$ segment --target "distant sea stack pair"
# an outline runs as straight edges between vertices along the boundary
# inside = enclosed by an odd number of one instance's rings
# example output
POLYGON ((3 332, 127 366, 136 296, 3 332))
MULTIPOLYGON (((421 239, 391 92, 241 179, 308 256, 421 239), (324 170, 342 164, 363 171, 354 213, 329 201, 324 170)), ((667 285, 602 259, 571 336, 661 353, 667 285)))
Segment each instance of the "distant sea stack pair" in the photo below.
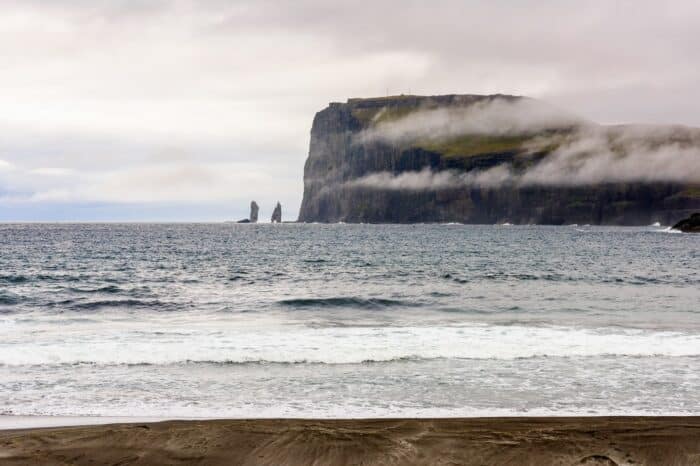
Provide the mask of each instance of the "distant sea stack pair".
MULTIPOLYGON (((239 223, 258 223, 259 205, 254 201, 252 201, 250 207, 250 215, 248 219, 243 219, 237 222, 239 223)), ((271 223, 281 223, 282 213, 282 208, 280 202, 278 202, 273 212, 271 219, 271 223)))

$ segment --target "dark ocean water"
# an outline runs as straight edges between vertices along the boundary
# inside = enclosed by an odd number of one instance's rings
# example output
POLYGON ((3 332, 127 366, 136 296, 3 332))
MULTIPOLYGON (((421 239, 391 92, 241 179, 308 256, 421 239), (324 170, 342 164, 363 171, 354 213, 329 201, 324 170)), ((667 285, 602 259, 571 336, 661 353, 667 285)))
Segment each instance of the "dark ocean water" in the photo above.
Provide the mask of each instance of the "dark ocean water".
POLYGON ((7 414, 203 417, 313 416, 318 417, 515 415, 535 414, 700 414, 700 237, 654 228, 426 225, 345 225, 127 224, 76 225, 0 224, 0 412, 7 414))

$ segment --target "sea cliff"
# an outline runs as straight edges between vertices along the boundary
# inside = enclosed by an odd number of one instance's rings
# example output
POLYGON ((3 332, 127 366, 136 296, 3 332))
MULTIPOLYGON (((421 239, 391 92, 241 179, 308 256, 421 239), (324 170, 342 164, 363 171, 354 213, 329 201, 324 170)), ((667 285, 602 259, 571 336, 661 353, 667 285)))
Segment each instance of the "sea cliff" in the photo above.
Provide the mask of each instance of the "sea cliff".
POLYGON ((692 173, 699 161, 700 130, 682 127, 602 126, 576 118, 530 98, 502 95, 447 95, 439 96, 402 96, 349 100, 345 103, 332 103, 314 116, 309 153, 304 172, 304 195, 299 217, 300 222, 341 222, 394 223, 443 222, 479 223, 647 225, 657 221, 669 225, 700 208, 700 173, 692 173))

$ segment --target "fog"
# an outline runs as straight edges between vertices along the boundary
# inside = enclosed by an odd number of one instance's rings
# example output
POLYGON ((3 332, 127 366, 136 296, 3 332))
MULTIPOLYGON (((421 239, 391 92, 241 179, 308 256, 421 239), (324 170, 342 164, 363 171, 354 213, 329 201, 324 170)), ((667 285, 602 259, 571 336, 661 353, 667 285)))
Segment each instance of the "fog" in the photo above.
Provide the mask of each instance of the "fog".
POLYGON ((497 97, 493 99, 485 100, 466 106, 418 110, 396 120, 382 121, 382 115, 386 109, 380 111, 374 118, 378 123, 357 135, 358 142, 366 143, 378 140, 395 144, 408 143, 418 140, 438 140, 452 138, 466 134, 501 136, 518 135, 537 132, 547 129, 566 128, 588 124, 584 119, 544 102, 529 98, 506 99, 497 97))
POLYGON ((625 182, 659 182, 700 183, 700 130, 675 126, 659 126, 639 125, 607 127, 590 123, 543 103, 527 99, 512 101, 497 99, 462 108, 430 110, 420 110, 394 121, 377 123, 359 135, 356 142, 363 144, 378 142, 407 145, 428 141, 434 142, 458 137, 509 136, 521 135, 527 138, 519 150, 524 156, 547 153, 545 157, 532 157, 536 161, 525 169, 517 169, 509 162, 484 170, 461 172, 453 170, 435 171, 428 169, 398 174, 386 172, 376 173, 351 181, 348 185, 377 189, 400 190, 434 190, 468 186, 478 187, 575 186, 625 182))

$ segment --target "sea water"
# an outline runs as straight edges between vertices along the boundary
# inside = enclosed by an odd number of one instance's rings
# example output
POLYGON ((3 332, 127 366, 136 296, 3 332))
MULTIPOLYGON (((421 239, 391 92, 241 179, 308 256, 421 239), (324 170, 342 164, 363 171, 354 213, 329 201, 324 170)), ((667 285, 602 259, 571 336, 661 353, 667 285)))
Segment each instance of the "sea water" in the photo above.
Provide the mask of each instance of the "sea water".
POLYGON ((0 414, 22 416, 258 417, 349 417, 660 414, 700 414, 700 235, 673 234, 662 228, 428 225, 44 224, 0 224, 0 414))

